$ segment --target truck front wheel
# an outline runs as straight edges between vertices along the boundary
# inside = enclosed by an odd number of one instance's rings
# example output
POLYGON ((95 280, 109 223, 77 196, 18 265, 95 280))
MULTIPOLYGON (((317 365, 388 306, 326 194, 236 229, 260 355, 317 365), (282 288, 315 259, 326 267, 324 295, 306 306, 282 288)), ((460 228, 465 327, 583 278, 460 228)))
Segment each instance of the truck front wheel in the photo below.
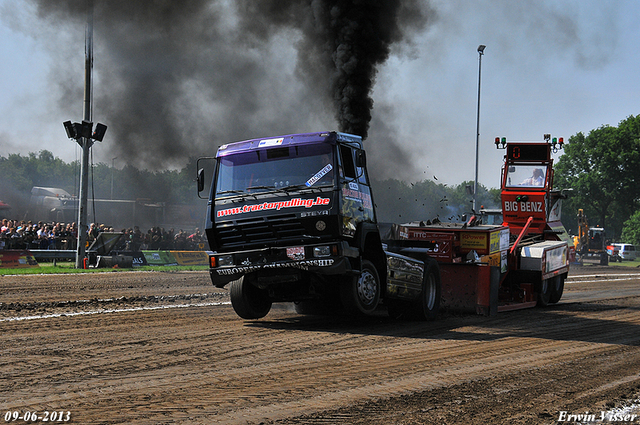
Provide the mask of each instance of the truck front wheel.
POLYGON ((272 304, 266 292, 253 284, 253 279, 252 275, 246 275, 231 283, 230 292, 230 297, 233 309, 241 318, 250 320, 262 318, 268 314, 271 308, 272 304))
POLYGON ((381 292, 381 283, 376 269, 372 263, 367 260, 362 260, 361 271, 359 276, 355 278, 349 278, 340 288, 342 302, 348 313, 369 314, 375 311, 379 303, 381 292))

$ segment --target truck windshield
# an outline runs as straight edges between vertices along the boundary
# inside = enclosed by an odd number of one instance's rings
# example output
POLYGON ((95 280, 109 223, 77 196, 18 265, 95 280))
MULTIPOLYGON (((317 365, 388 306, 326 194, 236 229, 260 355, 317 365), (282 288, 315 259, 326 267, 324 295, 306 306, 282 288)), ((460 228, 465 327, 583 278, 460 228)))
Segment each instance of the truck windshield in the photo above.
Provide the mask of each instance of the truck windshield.
POLYGON ((506 184, 507 187, 542 187, 545 185, 546 167, 537 164, 535 165, 509 165, 506 184))
POLYGON ((334 162, 331 144, 324 144, 304 145, 271 148, 227 155, 219 158, 219 162, 216 195, 252 194, 283 189, 300 189, 333 186, 334 180, 334 162))

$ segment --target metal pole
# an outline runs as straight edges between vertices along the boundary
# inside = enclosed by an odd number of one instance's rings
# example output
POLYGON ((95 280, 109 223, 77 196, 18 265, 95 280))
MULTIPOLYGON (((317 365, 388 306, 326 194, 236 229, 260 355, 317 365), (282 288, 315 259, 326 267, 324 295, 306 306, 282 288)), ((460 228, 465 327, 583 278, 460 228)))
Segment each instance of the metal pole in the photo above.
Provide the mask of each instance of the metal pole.
MULTIPOLYGON (((76 268, 83 268, 86 252, 87 230, 88 232, 87 219, 88 179, 89 157, 90 149, 93 142, 91 138, 81 137, 81 144, 83 152, 81 167, 81 180, 79 197, 78 234, 77 239, 76 268)), ((93 1, 88 0, 88 16, 86 36, 85 75, 83 121, 91 122, 91 74, 93 62, 93 48, 92 44, 93 30, 93 1)))
POLYGON ((479 129, 480 125, 480 100, 481 78, 481 62, 484 50, 486 46, 480 45, 477 50, 479 54, 479 65, 478 82, 477 117, 476 140, 475 165, 475 179, 474 183, 473 204, 473 212, 478 213, 477 206, 478 177, 479 150, 479 137, 480 133, 479 129))
POLYGON ((112 159, 111 176, 111 198, 109 199, 113 200, 114 179, 114 162, 117 157, 113 157, 112 159))

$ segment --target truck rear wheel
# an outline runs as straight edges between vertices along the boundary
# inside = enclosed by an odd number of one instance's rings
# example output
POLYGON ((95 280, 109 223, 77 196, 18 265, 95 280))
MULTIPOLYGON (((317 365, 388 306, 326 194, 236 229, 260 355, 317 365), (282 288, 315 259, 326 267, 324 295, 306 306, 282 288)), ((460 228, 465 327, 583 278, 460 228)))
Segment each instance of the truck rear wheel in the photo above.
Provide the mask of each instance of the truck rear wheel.
POLYGON ((563 294, 564 284, 564 277, 560 275, 553 278, 550 283, 551 289, 551 293, 549 303, 555 303, 559 302, 563 294))
POLYGON ((230 297, 233 309, 241 318, 250 320, 262 318, 268 314, 271 308, 272 304, 266 292, 253 284, 253 276, 246 275, 231 283, 230 292, 230 297))
POLYGON ((348 313, 365 314, 373 313, 376 309, 380 300, 381 290, 381 283, 376 269, 372 263, 367 260, 362 260, 361 271, 359 276, 354 278, 350 278, 341 286, 340 291, 342 302, 348 313))

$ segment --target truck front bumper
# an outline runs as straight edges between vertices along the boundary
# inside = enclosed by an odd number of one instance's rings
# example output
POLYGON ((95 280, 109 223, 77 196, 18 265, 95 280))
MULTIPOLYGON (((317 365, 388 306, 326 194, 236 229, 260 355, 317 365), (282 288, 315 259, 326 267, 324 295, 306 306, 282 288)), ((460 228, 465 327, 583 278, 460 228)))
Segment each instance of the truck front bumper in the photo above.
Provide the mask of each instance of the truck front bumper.
MULTIPOLYGON (((344 254, 342 249, 338 249, 335 255, 316 257, 308 254, 313 252, 314 246, 304 246, 306 247, 269 248, 262 250, 233 252, 221 254, 233 259, 231 265, 224 265, 210 268, 210 275, 214 286, 221 287, 249 273, 266 273, 273 274, 280 271, 284 274, 303 271, 321 275, 345 275, 353 272, 351 263, 344 254)), ((220 259, 220 254, 210 253, 220 259)))

